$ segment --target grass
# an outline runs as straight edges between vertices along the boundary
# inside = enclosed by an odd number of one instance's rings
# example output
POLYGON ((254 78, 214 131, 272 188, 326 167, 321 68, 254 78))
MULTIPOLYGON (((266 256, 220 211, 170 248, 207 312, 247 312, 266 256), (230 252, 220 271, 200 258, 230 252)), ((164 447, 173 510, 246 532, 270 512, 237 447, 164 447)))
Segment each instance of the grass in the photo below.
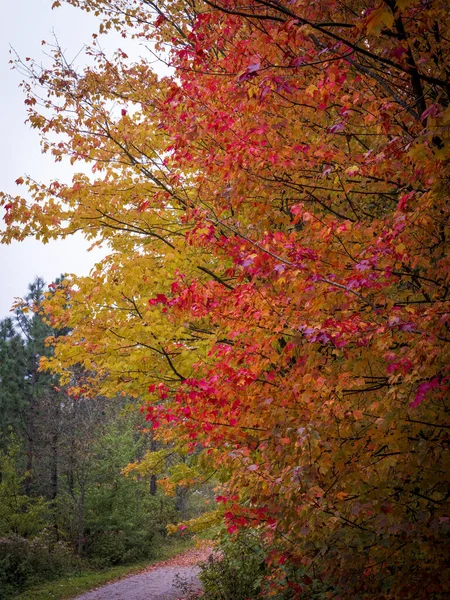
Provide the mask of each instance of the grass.
POLYGON ((140 572, 150 565, 167 559, 177 555, 191 547, 193 543, 191 539, 187 538, 185 539, 174 539, 161 547, 157 555, 154 559, 129 565, 119 566, 97 572, 93 571, 86 571, 82 573, 61 578, 37 586, 29 589, 14 597, 12 600, 66 600, 109 582, 120 579, 126 576, 140 572))

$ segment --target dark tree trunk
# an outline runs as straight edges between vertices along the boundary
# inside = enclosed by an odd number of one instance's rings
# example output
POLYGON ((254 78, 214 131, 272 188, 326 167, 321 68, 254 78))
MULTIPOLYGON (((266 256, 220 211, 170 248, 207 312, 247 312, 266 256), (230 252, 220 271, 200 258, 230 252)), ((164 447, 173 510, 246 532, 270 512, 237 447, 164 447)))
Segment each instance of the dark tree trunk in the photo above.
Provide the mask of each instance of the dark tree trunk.
POLYGON ((85 492, 83 488, 80 492, 80 496, 78 500, 77 509, 77 552, 78 556, 82 556, 84 548, 85 541, 84 532, 84 508, 85 492))
POLYGON ((157 480, 156 475, 152 474, 150 477, 150 486, 149 490, 151 495, 155 496, 157 492, 157 480))
POLYGON ((57 502, 59 482, 58 481, 58 464, 59 454, 58 450, 59 440, 59 416, 60 411, 59 406, 59 401, 56 397, 55 415, 54 428, 51 439, 51 453, 50 476, 50 487, 51 505, 53 512, 53 527, 57 542, 59 539, 59 534, 56 511, 57 513, 57 502))
MULTIPOLYGON (((155 496, 157 492, 157 478, 155 474, 150 475, 150 486, 149 490, 151 495, 155 496)), ((154 452, 155 451, 157 450, 157 444, 152 430, 151 434, 150 443, 150 451, 154 452)))
POLYGON ((27 438, 28 443, 27 450, 27 461, 25 483, 25 492, 27 496, 31 496, 31 491, 33 475, 34 459, 35 425, 35 410, 34 385, 34 377, 33 375, 32 392, 30 396, 30 401, 28 409, 27 438))
POLYGON ((176 509, 180 514, 181 520, 186 520, 186 500, 187 492, 186 488, 182 487, 183 486, 178 486, 176 492, 176 499, 175 506, 176 504, 176 509))

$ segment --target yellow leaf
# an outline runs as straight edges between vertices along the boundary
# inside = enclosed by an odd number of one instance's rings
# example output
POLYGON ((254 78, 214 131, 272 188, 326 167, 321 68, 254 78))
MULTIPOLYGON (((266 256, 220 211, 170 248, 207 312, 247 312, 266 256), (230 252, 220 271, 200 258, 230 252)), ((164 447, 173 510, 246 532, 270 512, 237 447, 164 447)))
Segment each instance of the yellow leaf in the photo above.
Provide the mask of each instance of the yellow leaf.
POLYGON ((345 170, 346 175, 351 176, 352 176, 356 175, 359 171, 359 167, 357 165, 353 165, 351 166, 345 170))
POLYGON ((397 6, 399 10, 403 11, 404 10, 413 3, 413 0, 397 0, 396 3, 397 6))
POLYGON ((345 500, 345 499, 348 495, 348 493, 344 492, 340 492, 336 494, 336 497, 340 500, 345 500))
POLYGON ((369 18, 367 22, 367 33, 370 35, 378 35, 383 27, 391 28, 394 22, 394 16, 392 12, 389 8, 385 7, 381 7, 371 12, 369 18))

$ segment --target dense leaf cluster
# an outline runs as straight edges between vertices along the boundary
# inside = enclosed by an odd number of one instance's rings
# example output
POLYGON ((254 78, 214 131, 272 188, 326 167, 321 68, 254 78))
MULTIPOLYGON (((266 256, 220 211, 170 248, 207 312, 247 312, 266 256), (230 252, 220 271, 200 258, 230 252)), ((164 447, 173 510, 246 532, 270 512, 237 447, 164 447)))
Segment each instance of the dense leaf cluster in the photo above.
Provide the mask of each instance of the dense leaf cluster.
POLYGON ((58 160, 87 161, 93 172, 76 174, 71 184, 25 180, 32 199, 3 197, 7 226, 3 241, 34 235, 43 241, 82 230, 91 241, 109 245, 110 253, 87 278, 68 278, 47 302, 49 323, 73 331, 54 339, 55 355, 42 363, 68 383, 70 368, 80 363, 89 375, 71 393, 84 397, 122 393, 143 400, 142 411, 161 437, 198 454, 199 469, 178 469, 177 482, 188 484, 214 469, 225 485, 217 503, 230 533, 255 527, 271 549, 266 560, 274 566, 272 586, 300 599, 314 589, 331 598, 441 598, 448 592, 449 410, 449 206, 448 151, 449 147, 448 8, 444 0, 353 1, 205 0, 130 1, 66 0, 99 16, 102 32, 114 28, 144 43, 149 55, 132 60, 121 50, 109 58, 95 45, 89 50, 94 65, 78 73, 54 47, 52 69, 23 65, 30 123, 43 134, 43 147, 58 160), (168 64, 167 75, 160 77, 151 69, 155 55, 168 64), (288 573, 303 572, 300 582, 288 573))

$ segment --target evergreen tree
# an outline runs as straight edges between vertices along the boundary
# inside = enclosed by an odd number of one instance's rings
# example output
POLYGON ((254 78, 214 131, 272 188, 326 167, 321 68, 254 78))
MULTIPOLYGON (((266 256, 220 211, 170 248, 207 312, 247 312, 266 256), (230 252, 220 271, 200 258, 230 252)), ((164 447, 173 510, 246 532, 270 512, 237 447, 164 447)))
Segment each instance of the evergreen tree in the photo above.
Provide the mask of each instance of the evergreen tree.
POLYGON ((5 450, 9 440, 9 430, 13 430, 21 437, 25 431, 25 418, 27 403, 26 389, 27 387, 24 370, 25 364, 25 346, 23 338, 16 332, 12 318, 6 318, 0 322, 0 412, 1 416, 0 425, 0 449, 5 450))
POLYGON ((24 339, 25 359, 24 367, 25 391, 25 433, 27 450, 25 487, 27 495, 43 491, 37 486, 36 469, 36 458, 39 434, 40 418, 45 397, 49 394, 54 378, 46 373, 39 371, 39 363, 42 356, 48 356, 51 352, 49 348, 45 346, 45 339, 53 333, 51 327, 46 324, 39 313, 39 307, 44 297, 45 289, 45 283, 42 278, 38 277, 28 286, 28 293, 23 302, 15 311, 16 322, 24 339))

